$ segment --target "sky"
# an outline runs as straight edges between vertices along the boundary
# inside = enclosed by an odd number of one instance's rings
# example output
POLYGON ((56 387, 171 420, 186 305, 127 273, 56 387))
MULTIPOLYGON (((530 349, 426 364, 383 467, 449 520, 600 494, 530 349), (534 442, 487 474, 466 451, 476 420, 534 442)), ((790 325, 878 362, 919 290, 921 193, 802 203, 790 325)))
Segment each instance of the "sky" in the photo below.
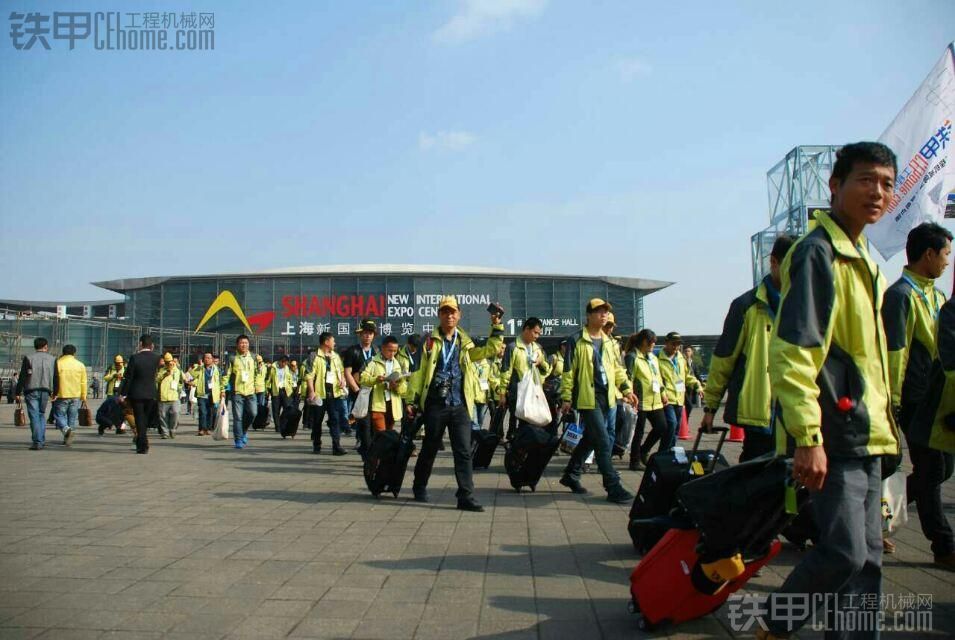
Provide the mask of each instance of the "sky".
MULTIPOLYGON (((659 333, 718 334, 729 302, 751 286, 750 236, 768 225, 767 171, 796 145, 835 144, 878 138, 955 36, 955 4, 951 0, 767 3, 762 1, 665 3, 550 0, 454 0, 406 3, 324 1, 163 3, 163 11, 214 13, 214 51, 98 51, 87 41, 50 40, 51 49, 16 49, 9 35, 10 11, 157 12, 157 2, 1 0, 0 59, 0 252, 5 262, 0 298, 78 300, 116 297, 89 282, 137 276, 234 272, 317 264, 383 263, 476 265, 535 272, 653 278, 677 283, 645 299, 646 323, 659 333)), ((884 265, 890 282, 897 278, 902 261, 884 265)), ((939 286, 951 292, 950 273, 939 286)))

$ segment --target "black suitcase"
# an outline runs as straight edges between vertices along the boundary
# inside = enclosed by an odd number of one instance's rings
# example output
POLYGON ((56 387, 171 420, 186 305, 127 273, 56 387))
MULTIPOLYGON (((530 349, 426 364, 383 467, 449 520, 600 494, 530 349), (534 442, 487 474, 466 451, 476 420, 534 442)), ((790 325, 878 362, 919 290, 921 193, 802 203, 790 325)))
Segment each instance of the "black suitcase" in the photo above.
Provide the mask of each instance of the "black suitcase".
POLYGON ((271 423, 269 408, 265 405, 257 405, 258 411, 252 424, 252 429, 259 430, 266 428, 271 423))
POLYGON ((297 432, 302 415, 301 410, 291 404, 283 410, 280 419, 280 432, 283 438, 290 437, 294 438, 297 432))
POLYGON ((392 430, 387 430, 375 434, 364 462, 363 473, 369 491, 376 498, 387 491, 397 498, 402 486, 411 454, 415 447, 414 442, 415 424, 411 422, 404 425, 400 434, 392 430))
POLYGON ((495 404, 491 410, 491 417, 488 431, 497 435, 499 439, 504 436, 504 420, 508 409, 495 404))
POLYGON ((798 549, 805 550, 808 542, 818 543, 819 531, 811 512, 808 490, 802 487, 799 491, 800 503, 799 512, 786 528, 781 531, 781 535, 798 549))
POLYGON ((504 465, 512 487, 519 493, 524 485, 534 491, 547 465, 557 449, 560 439, 548 429, 536 427, 529 425, 522 425, 518 428, 513 440, 505 445, 504 465))
POLYGON ((472 468, 475 470, 489 468, 494 454, 500 440, 497 434, 487 430, 472 430, 471 435, 472 452, 471 450, 472 468))
POLYGON ((700 450, 699 447, 703 431, 698 432, 692 451, 686 454, 686 462, 678 462, 674 451, 659 452, 651 456, 629 514, 628 531, 636 551, 641 554, 647 553, 663 536, 669 528, 667 518, 675 505, 677 489, 686 482, 700 476, 698 468, 694 473, 693 462, 699 462, 704 475, 729 466, 721 451, 729 429, 725 427, 714 427, 713 431, 720 433, 720 440, 715 450, 700 450))

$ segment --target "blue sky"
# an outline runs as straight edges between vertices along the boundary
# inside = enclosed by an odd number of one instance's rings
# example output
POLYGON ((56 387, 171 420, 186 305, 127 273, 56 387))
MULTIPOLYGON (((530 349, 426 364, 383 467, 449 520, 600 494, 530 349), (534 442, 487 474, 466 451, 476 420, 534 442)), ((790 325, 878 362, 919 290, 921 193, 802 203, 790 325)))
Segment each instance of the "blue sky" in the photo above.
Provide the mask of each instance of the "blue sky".
MULTIPOLYGON (((766 171, 798 144, 837 144, 880 135, 955 35, 955 5, 949 0, 917 2, 684 2, 670 8, 661 3, 522 0, 373 3, 322 2, 163 4, 165 10, 215 12, 214 52, 101 52, 82 41, 70 52, 63 41, 51 41, 52 50, 15 50, 9 37, 8 11, 156 11, 156 2, 4 2, 0 43, 0 246, 6 265, 0 297, 33 299, 110 297, 88 282, 129 276, 224 272, 311 264, 370 263, 467 264, 546 272, 647 277, 679 283, 647 299, 647 324, 659 332, 718 333, 729 301, 751 285, 749 237, 768 223, 766 171)), ((888 265, 893 280, 900 265, 888 265)))

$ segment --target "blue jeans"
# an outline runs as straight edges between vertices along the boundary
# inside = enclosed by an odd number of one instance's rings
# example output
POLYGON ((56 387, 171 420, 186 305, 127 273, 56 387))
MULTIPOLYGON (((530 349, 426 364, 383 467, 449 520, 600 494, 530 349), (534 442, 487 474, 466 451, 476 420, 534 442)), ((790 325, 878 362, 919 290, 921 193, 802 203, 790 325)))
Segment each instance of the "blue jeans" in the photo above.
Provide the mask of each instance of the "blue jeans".
POLYGON ((218 404, 212 401, 210 397, 197 397, 198 415, 198 429, 203 430, 213 430, 214 424, 218 409, 218 404))
POLYGON ((267 396, 265 392, 257 392, 255 395, 256 399, 257 407, 256 415, 261 411, 265 410, 267 406, 267 396))
POLYGON ((612 407, 609 407, 606 422, 606 429, 612 446, 613 442, 614 444, 616 433, 616 418, 618 411, 618 404, 615 403, 612 407))
POLYGON ((472 426, 473 430, 478 430, 482 429, 484 416, 487 410, 487 404, 481 403, 475 403, 475 420, 472 426))
POLYGON ((78 398, 70 398, 68 399, 58 399, 54 401, 54 418, 56 427, 63 430, 65 432, 78 426, 78 413, 82 401, 78 398))
POLYGON ((590 410, 582 409, 578 411, 580 418, 580 424, 583 428, 583 436, 571 455, 571 458, 563 474, 579 482, 584 462, 591 452, 595 451, 595 461, 602 475, 604 488, 610 491, 620 487, 620 477, 614 468, 611 460, 613 440, 609 437, 607 426, 610 411, 606 395, 598 395, 595 409, 590 410))
POLYGON ((340 443, 341 429, 347 424, 346 403, 344 398, 333 398, 328 395, 321 406, 312 406, 312 430, 311 437, 313 445, 313 450, 320 450, 322 445, 322 425, 327 414, 328 417, 328 426, 332 441, 333 449, 341 448, 340 443))
POLYGON ((232 423, 234 440, 237 443, 244 440, 245 434, 243 423, 243 419, 246 412, 253 420, 257 412, 256 398, 254 394, 245 396, 234 393, 232 400, 232 423))
POLYGON ((664 407, 664 412, 667 424, 667 433, 661 440, 661 450, 665 451, 672 450, 676 445, 676 440, 683 412, 683 406, 670 403, 664 407))
POLYGON ((30 424, 32 441, 39 446, 45 445, 46 413, 50 393, 45 390, 32 390, 25 393, 25 398, 30 424))

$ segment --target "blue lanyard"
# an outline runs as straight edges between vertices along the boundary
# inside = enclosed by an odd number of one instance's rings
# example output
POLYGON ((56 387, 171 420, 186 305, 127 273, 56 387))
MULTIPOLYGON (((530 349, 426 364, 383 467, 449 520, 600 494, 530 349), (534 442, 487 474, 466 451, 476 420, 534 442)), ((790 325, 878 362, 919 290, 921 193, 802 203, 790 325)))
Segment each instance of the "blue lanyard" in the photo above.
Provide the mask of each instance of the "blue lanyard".
POLYGON ((374 350, 373 347, 366 350, 362 349, 364 360, 366 364, 372 359, 374 354, 374 350))
POLYGON ((940 312, 940 309, 929 303, 928 298, 924 292, 913 279, 908 276, 908 274, 903 274, 902 277, 920 296, 928 309, 933 313, 933 320, 937 320, 940 312))
POLYGON ((534 356, 533 343, 531 344, 525 344, 525 350, 526 354, 527 364, 529 368, 533 366, 533 358, 534 356))
POLYGON ((680 375, 679 359, 677 354, 673 354, 675 355, 670 359, 676 375, 679 379, 680 375))
POLYGON ((456 329, 454 333, 451 337, 450 348, 448 348, 448 341, 442 338, 442 356, 443 358, 442 371, 446 372, 449 370, 452 357, 456 348, 457 334, 456 329))
POLYGON ((644 356, 644 359, 648 364, 653 374, 658 377, 659 375, 659 371, 655 362, 651 359, 651 355, 649 354, 644 356))

